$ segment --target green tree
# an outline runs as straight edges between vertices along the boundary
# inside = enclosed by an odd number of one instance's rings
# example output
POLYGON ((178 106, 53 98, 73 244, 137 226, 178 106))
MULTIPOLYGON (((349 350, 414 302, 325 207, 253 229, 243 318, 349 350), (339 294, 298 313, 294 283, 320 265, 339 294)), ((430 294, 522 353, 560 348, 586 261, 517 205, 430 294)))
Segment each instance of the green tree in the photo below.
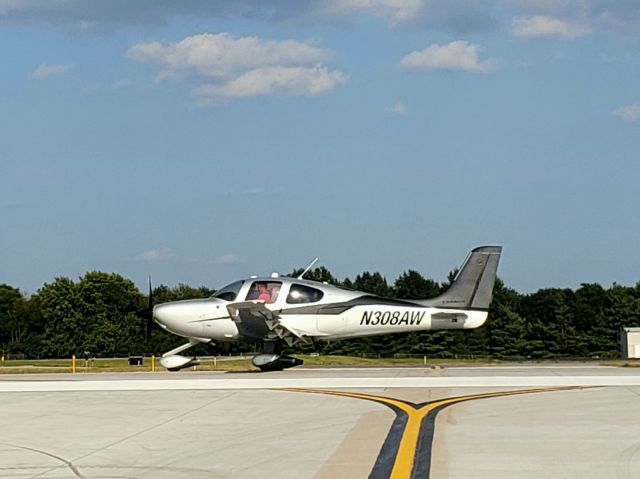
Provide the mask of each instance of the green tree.
POLYGON ((602 354, 601 342, 600 338, 602 334, 606 335, 608 329, 607 325, 606 312, 609 307, 610 301, 606 291, 601 285, 592 283, 583 283, 576 291, 574 295, 574 321, 577 331, 576 355, 582 357, 598 356, 602 354))
POLYGON ((67 357, 72 354, 81 355, 86 351, 95 356, 125 355, 137 352, 142 341, 140 322, 135 313, 140 309, 143 297, 131 281, 113 273, 89 272, 76 283, 67 278, 58 278, 52 283, 44 285, 32 299, 38 306, 44 327, 40 342, 45 355, 53 357, 67 357))
POLYGON ((616 357, 620 354, 619 335, 623 327, 635 327, 640 326, 640 299, 637 295, 635 288, 625 287, 615 284, 607 290, 608 306, 605 313, 606 322, 600 324, 601 348, 600 355, 611 357, 616 357))
MULTIPOLYGON (((339 354, 391 355, 400 352, 426 355, 431 357, 480 356, 552 358, 581 356, 598 357, 613 357, 619 354, 618 335, 622 326, 640 326, 640 282, 631 288, 614 284, 608 290, 597 284, 582 284, 577 290, 549 288, 526 295, 522 295, 497 280, 487 325, 471 331, 430 331, 326 342, 324 352, 339 354)), ((146 352, 160 354, 180 344, 185 340, 154 327, 149 341, 145 343, 145 322, 134 313, 147 307, 149 298, 138 291, 130 280, 113 273, 89 272, 76 283, 68 278, 58 278, 46 284, 28 299, 18 289, 6 284, 0 286, 0 349, 6 353, 24 353, 31 357, 67 357, 87 350, 96 355, 117 355, 146 352)), ((451 271, 447 282, 441 285, 411 270, 402 273, 391 287, 380 273, 361 272, 353 281, 347 278, 341 283, 324 266, 309 271, 305 278, 339 285, 383 297, 394 297, 407 300, 433 297, 448 287, 455 273, 451 271)), ((213 289, 180 284, 174 287, 160 286, 153 290, 154 303, 208 297, 213 293, 213 289)), ((241 351, 251 347, 240 342, 228 345, 199 346, 190 351, 197 355, 225 350, 241 351)), ((297 270, 291 276, 299 275, 302 270, 297 270)))
MULTIPOLYGON (((315 281, 329 283, 327 284, 339 285, 340 283, 331 273, 326 267, 323 266, 309 270, 304 276, 303 279, 315 281)), ((303 273, 304 269, 300 268, 295 270, 287 276, 296 278, 303 273)))
POLYGON ((27 298, 21 303, 20 314, 28 333, 20 348, 19 352, 24 353, 27 357, 34 358, 40 358, 43 354, 43 342, 45 327, 44 321, 41 314, 41 306, 36 295, 35 295, 27 298))
POLYGON ((93 354, 102 356, 125 355, 135 353, 139 345, 140 322, 135 313, 139 310, 142 296, 135 286, 133 282, 115 273, 94 272, 86 273, 76 286, 78 294, 80 312, 86 332, 79 353, 87 351, 93 354))
POLYGON ((388 284, 385 278, 378 272, 373 273, 365 272, 356 277, 356 278, 353 282, 351 287, 356 290, 365 292, 382 297, 389 297, 393 295, 393 289, 388 284))
POLYGON ((22 341, 25 331, 22 326, 20 314, 21 304, 24 300, 23 296, 18 289, 3 283, 0 287, 0 351, 12 352, 16 344, 22 341))
POLYGON ((524 356, 528 354, 526 321, 518 312, 521 300, 521 296, 514 290, 506 287, 501 280, 497 279, 494 289, 493 300, 490 307, 488 320, 486 324, 481 330, 485 331, 487 340, 488 351, 491 356, 504 357, 524 356))
MULTIPOLYGON (((416 354, 425 354, 425 349, 429 349, 429 354, 436 353, 434 350, 438 350, 441 354, 447 346, 440 346, 440 343, 449 341, 447 336, 433 336, 434 332, 412 332, 410 333, 402 333, 395 335, 389 339, 393 353, 416 354)), ((403 273, 395 280, 392 293, 395 298, 402 299, 425 299, 437 296, 440 292, 440 285, 436 282, 430 279, 426 279, 419 273, 413 270, 409 270, 403 273)))
POLYGON ((45 356, 52 357, 67 357, 81 350, 88 332, 83 323, 83 318, 81 312, 81 303, 77 286, 70 278, 57 278, 51 283, 46 283, 37 293, 37 299, 45 326, 42 344, 42 351, 45 356))
POLYGON ((534 294, 526 296, 522 299, 520 312, 527 322, 527 347, 531 356, 537 358, 546 358, 566 356, 575 356, 576 348, 578 341, 578 330, 575 324, 575 296, 572 290, 566 289, 549 288, 540 290, 534 294))
POLYGON ((437 296, 440 292, 440 285, 436 282, 430 279, 426 279, 419 273, 413 270, 409 270, 401 274, 394 283, 393 289, 393 293, 396 298, 405 299, 425 299, 437 296))
MULTIPOLYGON (((154 304, 159 304, 167 302, 191 299, 205 298, 211 296, 216 290, 202 286, 195 288, 181 283, 174 287, 170 287, 165 285, 160 285, 154 288, 153 289, 153 300, 154 304)), ((148 295, 144 296, 146 303, 148 300, 148 295)))

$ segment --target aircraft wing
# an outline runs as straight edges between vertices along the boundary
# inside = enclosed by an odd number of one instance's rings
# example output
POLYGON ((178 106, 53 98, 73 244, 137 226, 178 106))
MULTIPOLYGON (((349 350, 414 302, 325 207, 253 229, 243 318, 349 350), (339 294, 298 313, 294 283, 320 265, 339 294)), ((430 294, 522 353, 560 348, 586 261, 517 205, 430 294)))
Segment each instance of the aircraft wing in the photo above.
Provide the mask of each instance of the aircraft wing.
POLYGON ((267 308, 264 303, 249 302, 234 303, 227 305, 227 309, 231 318, 236 324, 238 330, 241 335, 253 340, 266 340, 281 339, 291 346, 300 342, 308 343, 308 338, 298 331, 293 328, 285 326, 280 322, 280 317, 278 313, 267 308))

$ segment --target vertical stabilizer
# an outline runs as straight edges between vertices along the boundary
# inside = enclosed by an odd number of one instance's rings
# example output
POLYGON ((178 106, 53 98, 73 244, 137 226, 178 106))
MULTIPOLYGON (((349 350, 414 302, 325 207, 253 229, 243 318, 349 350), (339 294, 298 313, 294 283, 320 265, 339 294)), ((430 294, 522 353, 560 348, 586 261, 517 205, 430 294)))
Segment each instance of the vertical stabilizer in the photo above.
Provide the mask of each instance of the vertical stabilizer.
POLYGON ((443 308, 487 310, 491 302, 497 271, 498 265, 502 250, 502 246, 484 246, 473 249, 449 288, 442 294, 434 298, 419 302, 426 306, 443 308))

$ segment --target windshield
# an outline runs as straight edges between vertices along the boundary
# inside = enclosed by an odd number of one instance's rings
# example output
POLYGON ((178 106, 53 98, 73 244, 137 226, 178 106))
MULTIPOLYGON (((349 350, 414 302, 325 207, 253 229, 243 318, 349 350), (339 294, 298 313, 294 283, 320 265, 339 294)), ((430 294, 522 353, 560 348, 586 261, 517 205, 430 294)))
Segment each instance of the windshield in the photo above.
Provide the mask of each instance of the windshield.
POLYGON ((217 298, 228 301, 234 301, 236 298, 238 293, 244 282, 245 281, 237 281, 228 285, 217 291, 210 297, 217 298))

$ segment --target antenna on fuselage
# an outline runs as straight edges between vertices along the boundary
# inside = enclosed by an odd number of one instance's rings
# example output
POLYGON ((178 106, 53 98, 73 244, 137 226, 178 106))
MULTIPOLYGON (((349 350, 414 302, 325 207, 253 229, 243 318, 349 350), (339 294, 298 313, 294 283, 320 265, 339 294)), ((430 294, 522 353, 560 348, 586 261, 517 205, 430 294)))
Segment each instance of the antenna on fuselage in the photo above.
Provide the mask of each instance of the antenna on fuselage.
POLYGON ((316 257, 307 267, 297 278, 298 279, 303 279, 303 277, 313 266, 318 260, 320 258, 316 257))

